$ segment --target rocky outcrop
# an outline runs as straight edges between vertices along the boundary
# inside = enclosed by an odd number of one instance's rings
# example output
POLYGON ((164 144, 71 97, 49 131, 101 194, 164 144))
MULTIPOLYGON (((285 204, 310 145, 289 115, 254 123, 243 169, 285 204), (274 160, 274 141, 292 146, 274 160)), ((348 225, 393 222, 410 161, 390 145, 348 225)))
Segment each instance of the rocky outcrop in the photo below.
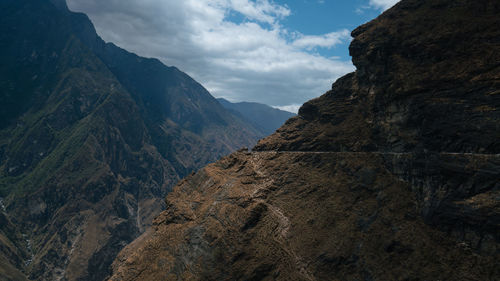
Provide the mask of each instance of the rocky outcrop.
POLYGON ((499 23, 499 4, 493 1, 426 1, 401 1, 394 9, 388 10, 376 20, 359 27, 352 32, 353 40, 350 47, 353 62, 357 68, 356 72, 339 79, 326 94, 303 105, 297 118, 293 118, 275 134, 259 142, 254 150, 267 150, 384 151, 407 152, 418 151, 500 153, 499 141, 500 137, 498 105, 500 101, 499 87, 500 71, 500 32, 496 27, 499 23))
POLYGON ((7 0, 0 3, 0 153, 0 192, 5 208, 0 227, 0 274, 9 274, 8 280, 104 280, 110 273, 110 265, 121 248, 132 241, 150 226, 154 217, 164 208, 164 197, 178 180, 196 169, 225 155, 239 147, 253 145, 260 135, 254 128, 225 110, 200 84, 174 67, 167 67, 157 60, 143 58, 100 40, 87 16, 68 12, 64 1, 34 0, 7 0), (23 234, 27 236, 20 240, 16 237, 23 234))
POLYGON ((167 209, 155 219, 154 227, 124 249, 114 263, 112 280, 455 280, 499 280, 500 234, 500 159, 498 141, 500 137, 500 33, 498 29, 500 6, 496 1, 404 0, 373 21, 354 30, 350 50, 357 70, 334 83, 331 91, 303 105, 298 116, 290 119, 274 134, 260 141, 252 152, 240 151, 204 168, 180 182, 167 199, 167 209))

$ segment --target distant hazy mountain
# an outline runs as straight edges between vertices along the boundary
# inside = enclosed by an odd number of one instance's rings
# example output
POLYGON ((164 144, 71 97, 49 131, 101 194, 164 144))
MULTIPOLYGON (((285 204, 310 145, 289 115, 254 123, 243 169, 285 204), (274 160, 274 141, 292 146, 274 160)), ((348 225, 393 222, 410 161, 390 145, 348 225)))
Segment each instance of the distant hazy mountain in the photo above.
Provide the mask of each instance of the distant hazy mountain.
POLYGON ((277 129, 283 125, 285 121, 292 117, 296 115, 290 112, 277 109, 264 104, 257 103, 253 102, 246 102, 232 103, 222 98, 217 98, 220 104, 234 113, 243 117, 250 121, 257 129, 265 135, 269 135, 273 133, 277 129))
POLYGON ((236 117, 219 104, 201 85, 175 67, 167 67, 157 60, 143 58, 101 40, 86 15, 68 11, 64 0, 2 0, 0 4, 0 198, 0 280, 22 280, 26 277, 35 280, 103 280, 109 273, 109 266, 120 249, 139 235, 150 225, 152 218, 164 208, 164 196, 178 180, 209 162, 243 146, 252 146, 262 134, 241 118, 236 117))

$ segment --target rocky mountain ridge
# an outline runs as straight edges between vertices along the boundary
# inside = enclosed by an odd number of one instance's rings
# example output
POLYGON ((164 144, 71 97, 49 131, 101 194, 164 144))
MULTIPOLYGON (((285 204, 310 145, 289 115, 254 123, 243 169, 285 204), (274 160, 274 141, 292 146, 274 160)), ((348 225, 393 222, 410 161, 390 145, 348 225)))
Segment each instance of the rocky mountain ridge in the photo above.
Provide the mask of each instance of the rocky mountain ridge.
POLYGON ((274 134, 260 141, 252 152, 240 151, 209 165, 181 181, 167 197, 167 209, 155 219, 154 227, 125 248, 114 262, 112 280, 316 280, 498 280, 500 276, 498 261, 500 257, 500 157, 499 152, 500 126, 500 30, 500 4, 496 1, 403 0, 374 20, 354 30, 350 50, 357 70, 337 80, 326 94, 303 105, 298 116, 290 119, 274 134))

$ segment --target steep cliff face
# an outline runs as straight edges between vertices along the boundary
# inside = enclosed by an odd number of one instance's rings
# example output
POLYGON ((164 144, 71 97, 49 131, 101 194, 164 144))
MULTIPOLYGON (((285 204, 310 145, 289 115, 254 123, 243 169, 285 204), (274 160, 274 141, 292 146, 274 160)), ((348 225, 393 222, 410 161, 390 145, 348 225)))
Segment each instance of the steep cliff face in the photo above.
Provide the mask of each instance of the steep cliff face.
POLYGON ((86 16, 69 12, 63 1, 33 0, 7 0, 0 3, 0 194, 2 201, 0 223, 0 260, 0 275, 10 280, 100 280, 109 275, 111 263, 120 249, 142 233, 163 208, 165 195, 180 178, 239 147, 252 145, 260 134, 252 127, 225 110, 201 85, 174 67, 166 67, 157 60, 138 57, 100 39, 86 16))
POLYGON ((402 1, 395 9, 390 9, 377 19, 358 28, 351 33, 354 38, 350 47, 353 62, 357 68, 356 72, 339 79, 328 93, 319 98, 307 102, 300 110, 299 117, 292 119, 274 135, 261 141, 255 149, 346 151, 432 151, 500 153, 500 133, 498 121, 498 110, 495 106, 499 104, 500 55, 499 49, 500 31, 496 27, 499 23, 499 4, 494 1, 419 1, 402 1))
POLYGON ((326 94, 303 105, 298 116, 290 119, 274 134, 260 141, 252 152, 240 151, 204 168, 180 182, 167 199, 167 210, 155 219, 154 227, 124 249, 113 264, 113 280, 334 280, 499 280, 500 236, 500 146, 500 67, 500 5, 498 1, 404 0, 375 20, 356 29, 350 49, 357 71, 338 80, 326 94))

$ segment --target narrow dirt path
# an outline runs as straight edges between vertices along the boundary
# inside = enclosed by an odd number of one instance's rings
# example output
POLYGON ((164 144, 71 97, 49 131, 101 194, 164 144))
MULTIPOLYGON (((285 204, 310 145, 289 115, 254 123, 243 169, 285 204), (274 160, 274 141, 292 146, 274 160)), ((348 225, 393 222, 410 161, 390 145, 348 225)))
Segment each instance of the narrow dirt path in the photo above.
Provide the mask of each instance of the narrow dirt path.
POLYGON ((266 173, 264 169, 263 161, 267 161, 262 156, 262 154, 256 153, 250 158, 249 162, 258 176, 264 178, 263 183, 259 184, 257 188, 252 193, 251 198, 255 201, 266 205, 272 216, 276 218, 277 224, 273 237, 273 239, 288 255, 292 257, 299 272, 306 280, 315 281, 316 279, 307 269, 307 265, 302 257, 301 257, 288 245, 287 236, 291 226, 290 220, 279 207, 268 203, 264 200, 257 197, 261 192, 266 190, 273 185, 274 181, 273 177, 266 173))
MULTIPOLYGON (((250 151, 250 153, 255 154, 287 154, 285 153, 294 154, 366 154, 389 155, 396 155, 394 156, 403 155, 412 155, 416 153, 412 152, 388 152, 372 151, 362 152, 340 151, 275 151, 272 150, 268 151, 250 151)), ((496 157, 500 157, 500 154, 496 154, 474 153, 450 152, 439 152, 438 155, 454 155, 475 156, 496 157)), ((432 152, 427 153, 432 155, 432 152)))

